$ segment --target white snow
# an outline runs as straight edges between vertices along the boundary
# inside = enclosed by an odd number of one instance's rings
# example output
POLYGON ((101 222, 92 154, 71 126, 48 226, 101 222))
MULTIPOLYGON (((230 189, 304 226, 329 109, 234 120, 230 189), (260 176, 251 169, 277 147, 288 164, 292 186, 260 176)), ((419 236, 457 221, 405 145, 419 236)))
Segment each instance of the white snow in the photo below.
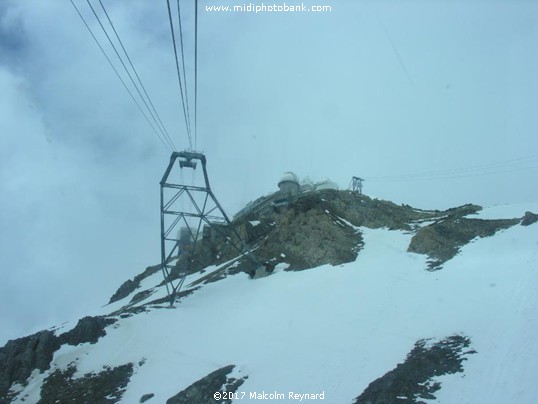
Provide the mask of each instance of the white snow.
MULTIPOLYGON (((160 308, 117 321, 117 325, 107 328, 107 335, 94 345, 64 346, 54 355, 54 365, 63 368, 76 361, 79 375, 131 362, 137 366, 121 402, 136 403, 144 393, 155 393, 152 402, 163 402, 205 375, 225 365, 235 364, 234 376, 249 376, 238 391, 247 393, 242 402, 257 401, 248 399, 250 392, 307 393, 324 393, 326 403, 349 403, 373 381, 402 362, 418 339, 441 339, 457 333, 469 336, 477 353, 467 356, 463 373, 441 377, 442 387, 432 402, 453 403, 534 403, 538 393, 535 377, 538 372, 538 346, 535 341, 538 330, 538 225, 525 227, 517 225, 491 237, 479 239, 463 247, 460 253, 437 272, 426 271, 426 256, 406 252, 412 235, 400 231, 360 228, 365 246, 354 262, 334 267, 329 265, 298 272, 276 271, 270 276, 251 281, 244 273, 206 285, 177 304, 175 309, 160 308)), ((517 215, 512 216, 512 206, 505 210, 497 207, 480 213, 480 217, 521 217, 524 212, 519 206, 517 215)), ((35 392, 42 379, 36 376, 25 390, 35 392)), ((165 291, 161 288, 151 299, 164 296, 165 291)), ((147 286, 156 284, 158 279, 152 277, 147 286)), ((185 281, 188 286, 197 276, 185 281)), ((286 264, 280 264, 276 269, 284 269, 286 264)))
POLYGON ((500 205, 496 206, 486 207, 475 215, 471 215, 468 217, 476 217, 482 219, 503 219, 522 218, 526 211, 530 211, 534 213, 538 213, 538 203, 522 203, 520 204, 504 205, 500 205))
MULTIPOLYGON (((338 217, 338 220, 344 223, 348 226, 352 228, 357 231, 361 230, 360 229, 360 227, 354 225, 350 222, 345 219, 338 217)), ((336 221, 335 223, 337 223, 336 221)))

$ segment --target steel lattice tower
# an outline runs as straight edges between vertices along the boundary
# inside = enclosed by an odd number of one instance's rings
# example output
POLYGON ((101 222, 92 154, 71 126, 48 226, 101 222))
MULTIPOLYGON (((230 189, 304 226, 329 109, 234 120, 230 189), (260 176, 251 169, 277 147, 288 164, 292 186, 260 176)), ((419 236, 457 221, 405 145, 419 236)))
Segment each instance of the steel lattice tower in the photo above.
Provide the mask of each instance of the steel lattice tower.
POLYGON ((160 183, 161 252, 161 266, 170 303, 173 304, 176 296, 192 268, 193 261, 195 257, 197 244, 206 234, 209 229, 221 236, 234 248, 257 266, 257 262, 247 248, 213 193, 210 186, 206 166, 206 158, 204 154, 184 151, 172 153, 169 164, 160 183), (202 163, 203 181, 199 184, 186 185, 181 172, 186 169, 192 170, 193 178, 198 163, 202 163), (186 266, 180 270, 177 266, 178 258, 187 253, 186 266), (179 270, 179 276, 170 276, 173 269, 179 270), (178 169, 173 168, 178 161, 178 169))

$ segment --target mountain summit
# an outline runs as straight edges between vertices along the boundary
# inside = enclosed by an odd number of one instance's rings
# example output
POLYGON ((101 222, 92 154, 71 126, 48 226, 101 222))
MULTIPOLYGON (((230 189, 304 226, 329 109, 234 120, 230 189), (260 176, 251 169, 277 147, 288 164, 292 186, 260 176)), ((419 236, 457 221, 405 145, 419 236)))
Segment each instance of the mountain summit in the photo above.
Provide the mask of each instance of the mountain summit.
POLYGON ((170 307, 159 264, 148 268, 120 286, 105 306, 84 319, 8 342, 0 351, 0 402, 49 403, 139 403, 235 403, 256 401, 351 403, 407 403, 430 402, 455 403, 534 403, 538 392, 533 376, 538 373, 538 349, 534 343, 538 328, 537 261, 538 225, 537 205, 483 208, 470 204, 443 211, 418 209, 370 198, 355 192, 321 189, 256 209, 244 209, 233 224, 258 261, 266 263, 265 270, 256 267, 231 247, 223 235, 206 232, 201 240, 185 249, 194 252, 194 261, 186 265, 186 254, 178 256, 173 278, 188 271, 184 287, 170 307))

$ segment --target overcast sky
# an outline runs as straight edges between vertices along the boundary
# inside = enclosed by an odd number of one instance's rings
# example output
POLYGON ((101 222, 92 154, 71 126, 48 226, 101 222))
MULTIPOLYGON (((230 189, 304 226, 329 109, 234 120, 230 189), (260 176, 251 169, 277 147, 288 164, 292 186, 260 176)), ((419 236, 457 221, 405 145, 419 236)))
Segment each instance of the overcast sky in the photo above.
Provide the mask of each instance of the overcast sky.
MULTIPOLYGON (((197 149, 207 154, 209 175, 216 195, 228 213, 234 214, 249 201, 274 190, 282 173, 291 169, 300 177, 329 177, 345 189, 354 175, 365 178, 364 192, 371 196, 424 208, 446 208, 470 202, 486 205, 536 201, 538 165, 538 3, 534 1, 403 1, 317 0, 314 4, 331 6, 331 13, 212 13, 204 10, 206 5, 243 5, 247 2, 230 0, 199 0, 199 76, 197 149)), ((159 182, 171 152, 158 140, 97 47, 68 0, 0 0, 0 271, 0 342, 79 317, 107 300, 122 282, 159 261, 159 182)), ((180 101, 165 0, 103 1, 178 151, 188 147, 180 101)), ((182 0, 189 96, 193 96, 193 1, 182 0)), ((99 27, 84 0, 75 1, 97 35, 99 27)), ((102 36, 98 37, 112 59, 113 54, 102 36)))

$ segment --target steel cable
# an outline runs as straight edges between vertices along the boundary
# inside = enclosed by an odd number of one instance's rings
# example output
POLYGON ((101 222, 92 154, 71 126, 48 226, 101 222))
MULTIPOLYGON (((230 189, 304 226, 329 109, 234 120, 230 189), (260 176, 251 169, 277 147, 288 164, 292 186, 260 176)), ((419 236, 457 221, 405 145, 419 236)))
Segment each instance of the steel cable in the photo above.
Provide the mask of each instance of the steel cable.
POLYGON ((108 56, 86 21, 81 13, 77 7, 72 0, 70 0, 71 3, 87 29, 111 67, 137 107, 140 112, 148 123, 151 128, 155 134, 163 144, 166 147, 173 151, 173 147, 163 138, 155 128, 151 122, 130 90, 121 76, 108 56))
MULTIPOLYGON (((189 102, 188 89, 186 76, 185 63, 184 50, 182 28, 181 17, 181 13, 180 9, 179 0, 177 0, 178 18, 179 35, 180 41, 181 57, 182 63, 183 79, 185 95, 186 107, 187 115, 189 118, 189 130, 192 134, 192 131, 190 125, 190 120, 191 114, 190 116, 189 102)), ((196 137, 195 138, 195 144, 194 148, 196 151, 196 137)), ((195 131, 195 137, 196 133, 195 131)))
POLYGON ((514 159, 477 165, 466 167, 409 174, 388 176, 368 177, 365 179, 370 182, 398 182, 421 181, 438 180, 471 177, 506 173, 516 171, 538 169, 538 155, 533 155, 514 159))
POLYGON ((168 13, 169 17, 170 26, 172 37, 174 51, 176 67, 182 103, 183 111, 187 132, 189 143, 191 150, 193 146, 190 128, 190 122, 187 115, 186 110, 185 100, 183 87, 181 79, 179 64, 178 60, 177 49, 174 30, 170 5, 170 0, 167 0, 168 13))
POLYGON ((90 0, 86 0, 92 11, 100 26, 112 47, 124 69, 130 79, 138 94, 142 100, 147 109, 155 123, 162 133, 167 142, 173 150, 175 146, 169 141, 171 140, 166 139, 166 136, 162 130, 159 126, 157 120, 154 115, 141 93, 132 76, 126 66, 116 47, 110 37, 108 33, 102 23, 100 19, 93 6, 91 5, 90 0))
POLYGON ((134 66, 128 53, 125 48, 121 39, 114 26, 104 5, 101 0, 98 0, 116 37, 136 77, 155 115, 166 138, 172 145, 175 150, 175 146, 158 113, 150 97, 147 92, 145 87, 140 78, 135 67, 134 66))

